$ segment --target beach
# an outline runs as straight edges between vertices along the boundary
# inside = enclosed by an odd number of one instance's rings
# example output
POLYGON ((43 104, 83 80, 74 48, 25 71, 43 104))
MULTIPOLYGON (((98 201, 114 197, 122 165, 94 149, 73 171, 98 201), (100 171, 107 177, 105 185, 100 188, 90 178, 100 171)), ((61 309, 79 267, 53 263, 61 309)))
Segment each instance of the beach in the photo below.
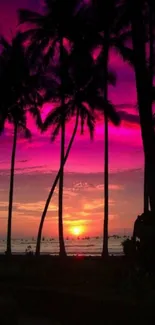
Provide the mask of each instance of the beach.
MULTIPOLYGON (((5 256, 0 255, 0 283, 1 295, 9 296, 16 302, 17 308, 17 314, 25 317, 25 322, 29 319, 34 320, 35 325, 35 319, 49 319, 52 325, 56 323, 63 325, 76 325, 80 324, 84 325, 89 324, 113 324, 114 322, 120 324, 129 324, 134 323, 134 318, 139 319, 139 324, 145 324, 147 319, 147 324, 151 324, 149 321, 153 309, 155 298, 155 292, 154 277, 149 277, 144 274, 137 274, 133 269, 133 264, 124 257, 110 257, 107 264, 100 257, 68 257, 65 261, 57 257, 47 256, 42 256, 39 258, 32 256, 24 256, 19 255, 13 256, 9 259, 5 256)), ((46 325, 46 323, 39 323, 36 325, 46 325)))

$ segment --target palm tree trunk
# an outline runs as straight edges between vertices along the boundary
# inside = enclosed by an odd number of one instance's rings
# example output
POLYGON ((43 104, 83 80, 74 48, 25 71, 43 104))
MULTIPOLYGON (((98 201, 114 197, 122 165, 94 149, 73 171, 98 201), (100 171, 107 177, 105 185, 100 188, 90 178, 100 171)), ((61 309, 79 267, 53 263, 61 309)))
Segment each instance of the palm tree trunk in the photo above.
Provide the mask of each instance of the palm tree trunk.
MULTIPOLYGON (((154 71, 153 73, 154 61, 154 45, 153 24, 153 15, 152 0, 149 0, 149 30, 150 44, 149 63, 149 76, 150 88, 152 91, 153 83, 153 79, 154 71)), ((147 166, 147 162, 145 160, 144 169, 144 212, 146 212, 146 214, 149 210, 149 200, 148 185, 148 181, 147 170, 148 170, 147 166)), ((152 98, 150 95, 150 101, 151 111, 152 109, 152 98)))
MULTIPOLYGON (((58 224, 59 242, 59 256, 64 257, 66 256, 65 246, 64 242, 63 225, 63 196, 64 176, 64 168, 63 164, 65 153, 65 117, 63 114, 62 118, 61 131, 61 145, 60 164, 60 170, 61 168, 59 183, 59 194, 58 198, 59 202, 58 213, 58 224)), ((63 69, 63 50, 64 52, 63 45, 63 39, 61 36, 60 43, 60 54, 61 74, 61 106, 64 107, 65 103, 64 90, 63 83, 64 83, 63 76, 64 78, 63 69)))
POLYGON ((152 112, 152 108, 150 104, 151 98, 151 90, 150 86, 148 70, 147 65, 147 61, 145 47, 145 30, 142 11, 142 4, 141 0, 137 0, 136 4, 133 11, 133 4, 131 0, 131 15, 132 37, 133 47, 134 53, 136 82, 137 92, 139 111, 141 130, 143 143, 144 153, 147 171, 147 177, 148 191, 150 202, 151 209, 155 214, 155 153, 154 149, 155 145, 155 137, 153 123, 152 112))
POLYGON ((144 167, 144 213, 147 213, 149 210, 149 200, 148 187, 147 172, 147 164, 145 160, 144 167))
MULTIPOLYGON (((103 239, 103 245, 102 256, 103 258, 107 258, 108 256, 108 194, 109 196, 108 189, 108 159, 109 161, 108 153, 109 155, 108 148, 108 118, 106 114, 105 116, 105 138, 104 157, 104 220, 103 239)), ((106 102, 108 99, 108 66, 109 46, 109 30, 108 27, 106 31, 105 29, 104 48, 104 98, 106 102)))
POLYGON ((11 255, 11 239, 12 221, 12 215, 13 197, 14 181, 14 177, 15 159, 16 151, 17 137, 17 133, 18 127, 16 122, 14 125, 14 130, 13 145, 12 150, 11 167, 10 184, 9 196, 9 200, 8 217, 7 235, 7 248, 6 253, 7 255, 11 255))
POLYGON ((64 242, 63 227, 63 195, 64 177, 64 167, 63 163, 65 154, 65 122, 63 119, 61 127, 61 159, 60 166, 61 170, 59 182, 59 203, 58 216, 59 220, 58 224, 59 236, 59 256, 64 257, 66 256, 65 246, 64 242))
MULTIPOLYGON (((154 56, 154 49, 153 42, 154 44, 153 26, 153 15, 152 0, 149 0, 149 30, 150 44, 149 63, 149 80, 150 84, 149 85, 151 90, 153 86, 153 78, 154 56)), ((144 169, 144 212, 148 212, 149 210, 149 201, 148 184, 148 178, 147 174, 148 166, 147 168, 147 163, 145 160, 144 169)), ((152 109, 152 98, 150 95, 150 101, 151 111, 152 109)))
POLYGON ((67 160, 73 143, 75 138, 78 126, 79 116, 79 109, 77 112, 75 124, 72 136, 69 143, 63 162, 63 163, 60 168, 57 174, 48 196, 44 209, 42 214, 40 223, 38 232, 36 248, 36 255, 37 257, 40 253, 40 251, 41 239, 43 226, 46 215, 48 208, 49 205, 53 194, 56 186, 59 180, 61 174, 61 170, 64 166, 67 160))

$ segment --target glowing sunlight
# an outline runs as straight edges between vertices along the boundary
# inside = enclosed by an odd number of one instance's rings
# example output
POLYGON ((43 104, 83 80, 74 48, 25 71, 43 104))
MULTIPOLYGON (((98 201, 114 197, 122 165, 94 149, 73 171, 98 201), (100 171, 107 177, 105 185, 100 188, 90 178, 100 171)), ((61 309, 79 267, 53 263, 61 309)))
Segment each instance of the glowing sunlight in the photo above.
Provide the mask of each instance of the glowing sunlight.
POLYGON ((82 234, 84 230, 83 226, 74 226, 70 228, 70 231, 74 236, 78 236, 82 234))

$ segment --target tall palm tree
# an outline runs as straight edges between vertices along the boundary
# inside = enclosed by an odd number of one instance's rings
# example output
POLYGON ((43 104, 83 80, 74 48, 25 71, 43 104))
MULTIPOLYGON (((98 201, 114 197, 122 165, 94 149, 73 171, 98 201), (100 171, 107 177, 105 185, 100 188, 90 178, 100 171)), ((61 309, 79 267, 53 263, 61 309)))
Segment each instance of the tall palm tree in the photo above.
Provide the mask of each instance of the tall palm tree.
MULTIPOLYGON (((83 52, 88 49, 88 44, 91 45, 92 43, 91 39, 94 31, 85 19, 81 19, 81 6, 77 6, 78 1, 69 1, 65 2, 65 9, 64 6, 64 0, 62 4, 61 0, 57 2, 58 8, 55 1, 51 1, 49 5, 49 1, 45 1, 49 8, 47 15, 42 16, 32 12, 24 10, 20 11, 20 22, 22 23, 27 22, 34 23, 36 28, 29 30, 24 33, 23 37, 29 37, 32 41, 29 50, 31 57, 36 59, 36 51, 40 50, 41 52, 48 48, 47 54, 44 57, 45 61, 49 62, 49 59, 55 55, 55 49, 57 44, 59 43, 60 53, 60 63, 64 63, 63 62, 62 57, 64 57, 64 49, 62 39, 67 38, 74 49, 77 57, 79 53, 79 58, 83 56, 83 52), (56 22, 59 22, 58 27, 55 32, 56 22), (70 9, 68 11, 68 4, 70 9), (75 8, 77 9, 75 14, 75 8), (61 17, 61 23, 59 23, 61 17)), ((60 197, 60 210, 59 221, 60 225, 59 232, 62 227, 62 198, 63 168, 59 168, 61 169, 60 194, 59 199, 60 197)), ((61 159, 64 155, 64 138, 65 140, 64 132, 65 128, 63 124, 66 123, 62 123, 61 131, 63 130, 62 134, 61 159)), ((64 103, 64 98, 65 90, 62 94, 62 89, 64 90, 66 84, 62 82, 64 78, 61 78, 61 103, 65 104, 64 103)), ((65 255, 64 249, 64 245, 62 242, 62 254, 60 255, 65 255)), ((63 77, 63 64, 62 64, 61 74, 63 77)), ((80 73, 83 72, 79 69, 80 73)), ((62 231, 61 233, 61 239, 62 237, 62 231)))
MULTIPOLYGON (((66 99, 64 107, 60 106, 50 112, 43 124, 43 131, 50 127, 54 128, 53 129, 52 136, 53 141, 61 128, 62 119, 61 118, 63 109, 65 120, 65 124, 75 115, 75 123, 72 135, 67 149, 64 157, 63 164, 63 168, 67 160, 73 143, 77 132, 78 126, 81 120, 81 133, 85 132, 84 131, 84 125, 86 121, 91 137, 93 137, 95 118, 94 113, 96 106, 101 110, 105 109, 105 114, 109 116, 113 123, 118 124, 119 122, 119 118, 115 111, 113 106, 110 102, 106 102, 102 96, 99 91, 102 83, 100 80, 101 76, 96 71, 96 67, 93 68, 92 66, 88 64, 89 60, 89 56, 84 56, 84 52, 82 58, 80 58, 73 53, 73 62, 72 59, 68 61, 74 63, 73 67, 71 69, 71 75, 72 76, 68 77, 68 73, 69 69, 66 70, 66 74, 64 75, 65 85, 68 85, 65 93, 70 95, 66 99), (71 79, 70 81, 67 79, 71 79)), ((36 251, 36 255, 39 255, 40 251, 41 238, 43 226, 46 215, 48 208, 50 202, 61 173, 61 167, 60 167, 53 184, 45 205, 41 218, 41 220, 38 232, 36 251)), ((50 99, 50 93, 47 99, 50 99)))
MULTIPOLYGON (((98 0, 95 0, 87 2, 87 10, 81 13, 83 21, 86 21, 86 27, 84 23, 82 26, 86 33, 85 38, 85 47, 89 51, 96 48, 100 48, 100 53, 97 60, 99 67, 103 71, 103 75, 105 75, 105 79, 103 81, 102 92, 105 99, 108 99, 108 80, 107 76, 109 56, 109 52, 111 48, 115 48, 121 55, 126 61, 133 65, 134 63, 134 59, 133 50, 125 44, 127 40, 131 39, 131 31, 130 27, 129 20, 126 15, 126 6, 122 5, 122 1, 114 0, 106 1, 98 0), (119 11, 121 6, 121 12, 119 11)), ((105 143, 104 151, 105 149, 104 166, 104 212, 103 243, 102 256, 107 257, 108 255, 108 120, 106 115, 104 120, 105 126, 105 135, 104 139, 105 143)))
POLYGON ((20 34, 16 34, 18 35, 13 39, 11 44, 6 41, 2 36, 0 42, 2 47, 2 51, 0 57, 0 67, 1 65, 0 76, 1 97, 0 106, 0 132, 3 132, 6 120, 7 122, 12 123, 14 131, 13 132, 13 141, 11 162, 10 177, 9 203, 8 212, 7 242, 7 247, 6 252, 9 256, 11 253, 11 241, 12 219, 13 200, 14 184, 15 158, 16 154, 17 136, 19 131, 24 131, 25 136, 28 138, 32 135, 27 127, 26 114, 26 108, 28 104, 32 106, 31 109, 32 113, 37 116, 37 109, 33 107, 33 97, 35 94, 36 104, 38 100, 37 92, 35 91, 34 76, 30 75, 27 57, 26 59, 25 55, 24 50, 21 44, 21 39, 20 34))
MULTIPOLYGON (((155 212, 155 178, 155 168, 154 170, 155 162, 155 153, 154 148, 155 142, 155 138, 153 122, 152 113, 152 100, 151 96, 152 88, 152 73, 150 68, 150 74, 147 67, 147 61, 145 47, 145 39, 146 27, 144 23, 144 3, 139 1, 136 10, 137 18, 133 12, 131 17, 132 31, 132 35, 133 47, 135 58, 135 69, 137 89, 138 94, 139 110, 141 125, 142 136, 144 151, 145 160, 147 176, 147 182, 150 204, 152 212, 155 212), (140 52, 141 54, 140 61, 139 58, 140 52)), ((153 46, 151 39, 151 32, 150 37, 150 62, 152 66, 151 59, 152 54, 153 46)))
MULTIPOLYGON (((114 27, 114 23, 116 12, 116 0, 105 1, 99 0, 94 0, 89 6, 89 10, 92 14, 87 15, 91 25, 95 31, 93 35, 94 36, 88 46, 92 46, 96 47, 100 46, 100 52, 98 62, 100 69, 102 69, 104 77, 102 86, 103 90, 103 94, 105 102, 109 101, 108 100, 108 73, 109 57, 109 53, 112 43, 112 35, 114 27)), ((108 179, 109 175, 108 166, 108 157, 109 153, 108 146, 108 117, 109 116, 105 115, 104 120, 104 214, 103 237, 103 241, 102 256, 107 259, 108 255, 108 203, 109 199, 108 186, 108 179)), ((92 31, 90 29, 89 33, 92 31)))
MULTIPOLYGON (((154 27, 155 9, 154 1, 150 0, 147 2, 148 6, 148 16, 149 34, 149 75, 150 89, 154 88, 153 87, 154 68, 154 27)), ((149 210, 149 202, 148 183, 148 178, 147 174, 148 172, 147 161, 145 158, 144 171, 144 212, 148 212, 149 210)), ((152 108, 153 100, 151 95, 150 97, 150 104, 152 110, 152 108)), ((153 116, 153 124, 154 122, 154 114, 153 116)))
MULTIPOLYGON (((154 99, 152 96, 153 81, 154 69, 154 59, 153 61, 154 53, 154 40, 153 31, 154 7, 154 3, 152 0, 146 1, 144 0, 138 3, 139 9, 139 13, 141 17, 140 24, 143 25, 143 37, 140 36, 139 43, 143 49, 143 63, 139 61, 139 69, 135 58, 138 58, 138 52, 139 47, 138 43, 136 44, 135 40, 136 32, 138 36, 138 29, 140 32, 139 22, 136 23, 135 15, 132 11, 132 5, 130 1, 126 0, 119 6, 120 19, 119 26, 122 21, 125 23, 126 27, 131 23, 131 30, 129 34, 132 40, 133 45, 133 49, 130 49, 130 52, 126 52, 126 45, 123 51, 124 59, 128 61, 133 67, 135 71, 136 77, 136 82, 138 95, 138 107, 140 112, 140 106, 141 108, 140 116, 143 121, 143 125, 141 124, 142 136, 144 145, 144 120, 141 113, 143 109, 149 117, 149 121, 151 122, 150 127, 152 129, 153 118, 151 118, 152 106, 154 99), (147 75, 147 79, 143 82, 148 84, 146 88, 143 86, 146 92, 145 95, 148 101, 148 105, 150 105, 150 108, 147 112, 147 106, 142 108, 140 98, 142 94, 142 89, 140 92, 140 64, 142 64, 142 71, 147 75), (147 66, 147 59, 145 49, 145 45, 149 40, 149 66, 147 66)), ((144 212, 147 212, 149 209, 149 190, 148 159, 146 156, 144 149, 144 208, 144 212)))
POLYGON ((153 127, 152 108, 152 95, 151 95, 153 83, 153 45, 154 41, 153 36, 154 2, 142 0, 137 2, 136 7, 136 11, 133 9, 134 5, 133 1, 127 0, 119 1, 116 7, 117 10, 115 23, 116 23, 114 32, 115 36, 112 40, 111 45, 115 47, 121 54, 123 58, 129 62, 134 67, 136 78, 136 82, 138 98, 138 107, 139 111, 142 135, 145 159, 145 164, 144 209, 146 212, 148 209, 148 197, 150 197, 150 202, 151 208, 154 212, 155 206, 155 199, 154 195, 155 191, 154 186, 155 182, 154 162, 155 164, 154 143, 155 139, 153 127), (146 44, 146 43, 150 37, 150 69, 148 69, 146 51, 145 52, 146 44), (128 37, 131 37, 133 49, 127 47, 125 43, 128 37), (147 15, 149 11, 149 20, 147 15), (149 37, 148 34, 148 29, 149 31, 149 37))
MULTIPOLYGON (((32 43, 31 41, 28 52, 35 63, 38 59, 38 53, 44 54, 44 63, 48 64, 51 59, 55 59, 56 61, 59 56, 60 66, 60 76, 61 74, 60 93, 61 107, 63 108, 65 105, 65 97, 63 71, 64 53, 67 52, 64 46, 64 40, 67 39, 73 42, 73 30, 75 31, 74 25, 74 20, 80 9, 78 0, 66 0, 68 1, 60 0, 51 0, 53 1, 45 0, 46 7, 46 11, 44 15, 39 14, 31 11, 25 10, 20 10, 19 13, 20 23, 30 23, 35 25, 35 28, 29 30, 23 33, 23 37, 31 39, 32 43), (58 46, 59 48, 59 55, 58 52, 58 46)), ((62 257, 66 256, 64 241, 63 230, 63 183, 64 175, 63 162, 65 154, 65 118, 62 108, 62 113, 61 120, 62 118, 61 129, 60 170, 61 170, 59 184, 59 230, 60 250, 60 254, 62 257)), ((40 61, 40 55, 39 58, 40 61)))
MULTIPOLYGON (((150 82, 152 78, 147 62, 146 43, 149 39, 148 33, 149 29, 148 27, 147 6, 151 9, 153 2, 142 0, 137 0, 135 7, 133 0, 125 0, 119 2, 119 11, 120 15, 119 17, 121 22, 124 21, 131 31, 131 37, 133 49, 132 48, 133 58, 133 65, 135 74, 139 115, 144 153, 144 158, 146 167, 145 171, 147 171, 147 192, 149 197, 150 205, 152 212, 155 212, 155 168, 154 170, 155 162, 155 154, 154 150, 155 142, 155 137, 152 112, 152 82, 150 82)), ((150 53, 150 60, 151 58, 151 51, 150 53)), ((146 201, 146 207, 148 204, 146 201)), ((151 33, 150 38, 151 40, 151 33)))

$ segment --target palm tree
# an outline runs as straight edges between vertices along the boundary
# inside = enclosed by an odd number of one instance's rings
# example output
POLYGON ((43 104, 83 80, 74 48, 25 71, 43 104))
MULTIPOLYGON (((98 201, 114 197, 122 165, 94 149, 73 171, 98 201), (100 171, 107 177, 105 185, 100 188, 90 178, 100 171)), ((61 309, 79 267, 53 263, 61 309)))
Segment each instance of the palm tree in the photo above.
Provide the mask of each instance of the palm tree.
POLYGON ((34 80, 34 76, 30 75, 27 58, 25 56, 24 50, 21 44, 21 39, 20 34, 16 34, 18 35, 13 39, 11 45, 1 36, 0 43, 2 47, 2 51, 0 57, 0 64, 1 68, 0 77, 1 97, 0 112, 0 132, 3 132, 6 121, 13 124, 13 141, 11 162, 10 179, 9 201, 8 214, 7 241, 7 248, 6 253, 11 256, 11 241, 12 219, 13 198, 14 186, 14 180, 15 162, 17 139, 18 131, 24 131, 25 136, 28 138, 32 135, 26 125, 26 108, 28 104, 32 106, 31 109, 32 113, 36 116, 40 116, 38 115, 36 106, 33 108, 33 96, 35 95, 36 100, 35 105, 38 105, 38 96, 35 87, 34 80))
MULTIPOLYGON (((145 160, 147 175, 147 182, 149 199, 152 212, 155 212, 155 190, 154 186, 155 182, 155 172, 154 168, 155 164, 155 151, 154 153, 155 138, 153 122, 152 113, 152 98, 151 94, 152 90, 152 75, 151 68, 149 73, 147 65, 147 61, 145 49, 145 34, 146 26, 144 25, 143 8, 143 4, 138 1, 138 5, 136 9, 137 18, 133 12, 131 17, 132 29, 132 35, 133 47, 135 59, 135 69, 138 98, 139 110, 141 125, 142 136, 144 151, 145 160), (141 52, 140 60, 138 59, 141 52), (140 37, 137 35, 141 35, 140 37)), ((153 46, 151 39, 151 32, 150 37, 150 62, 152 66, 151 59, 152 51, 151 47, 153 46)))
MULTIPOLYGON (((58 9, 55 1, 51 1, 51 6, 47 0, 46 3, 48 6, 48 14, 44 16, 37 14, 33 12, 22 10, 20 12, 20 22, 22 23, 27 22, 34 23, 36 28, 29 30, 24 33, 23 37, 29 37, 33 41, 30 46, 29 49, 30 56, 36 60, 36 49, 38 52, 48 48, 47 55, 44 56, 45 61, 48 62, 51 57, 54 57, 56 45, 59 43, 60 51, 60 61, 62 69, 60 73, 63 77, 63 62, 65 57, 63 43, 62 41, 64 37, 68 39, 73 46, 75 55, 83 58, 83 52, 88 49, 88 44, 91 45, 92 41, 91 39, 94 32, 89 23, 88 25, 85 19, 81 19, 81 6, 77 7, 78 1, 72 1, 72 7, 70 1, 65 2, 65 9, 64 6, 64 1, 57 1, 58 9), (55 32, 55 23, 60 21, 60 15, 61 17, 61 23, 58 24, 60 25, 55 32), (73 15, 74 8, 79 8, 76 10, 76 14, 73 15), (62 13, 66 13, 64 12, 68 13, 62 17, 62 13), (68 3, 70 8, 68 10, 68 3)), ((59 220, 60 227, 59 228, 59 233, 62 228, 62 200, 63 168, 60 168, 61 170, 60 188, 59 205, 60 209, 59 220)), ((61 162, 64 155, 64 145, 65 133, 64 135, 65 127, 64 123, 62 123, 61 130, 63 130, 62 134, 61 157, 61 162)), ((65 91, 62 91, 65 87, 65 83, 63 83, 64 78, 61 78, 61 94, 61 100, 62 108, 64 105, 64 97, 65 91)), ((62 244, 62 254, 60 255, 65 255, 64 248, 64 244, 61 240, 62 244)), ((78 72, 82 74, 82 69, 78 72)), ((61 238, 63 237, 61 230, 61 238)))
MULTIPOLYGON (((67 98, 65 99, 65 103, 64 107, 60 106, 50 112, 43 124, 43 131, 52 126, 52 140, 54 140, 58 133, 61 128, 62 119, 61 118, 63 109, 65 120, 65 124, 75 115, 75 123, 73 131, 63 162, 63 168, 67 160, 73 143, 76 135, 79 123, 81 120, 81 132, 83 135, 84 129, 84 125, 86 121, 90 134, 91 138, 93 138, 95 118, 94 113, 96 106, 101 110, 105 110, 105 115, 109 115, 110 119, 116 124, 120 123, 119 122, 119 118, 114 109, 113 105, 109 102, 105 102, 105 101, 102 95, 100 95, 100 90, 103 78, 102 74, 98 74, 98 69, 92 65, 93 63, 92 58, 89 62, 90 56, 83 54, 79 61, 79 51, 78 53, 78 57, 75 51, 73 55, 69 61, 69 66, 71 61, 73 65, 70 70, 69 67, 66 70, 66 74, 64 74, 64 79, 65 81, 67 98)), ((48 208, 50 202, 61 173, 61 166, 55 179, 45 205, 42 215, 37 238, 36 255, 40 255, 40 246, 43 226, 46 215, 48 208)), ((49 100, 51 98, 50 91, 47 99, 49 100)))
POLYGON ((152 93, 153 65, 153 22, 154 14, 153 1, 138 1, 136 4, 136 11, 133 9, 134 5, 133 1, 127 0, 119 1, 116 7, 117 11, 114 34, 115 36, 111 41, 111 45, 116 47, 121 54, 123 58, 133 65, 135 71, 138 100, 138 107, 139 111, 142 135, 145 159, 145 178, 147 178, 147 183, 145 180, 144 199, 144 209, 148 210, 148 195, 150 198, 150 204, 153 212, 155 209, 155 199, 154 195, 155 191, 154 187, 155 179, 154 162, 155 164, 154 143, 155 139, 153 127, 152 108, 152 98, 151 91, 152 93), (150 42, 150 73, 147 64, 147 60, 145 48, 147 40, 149 39, 148 34, 148 19, 149 20, 150 42), (132 39, 133 49, 129 48, 124 43, 129 36, 132 39), (148 10, 149 12, 149 19, 147 18, 148 10))
MULTIPOLYGON (((63 67, 64 57, 67 52, 64 46, 64 40, 67 39, 73 42, 73 30, 75 31, 74 25, 74 20, 80 9, 78 0, 67 1, 61 0, 51 0, 53 1, 45 0, 46 8, 46 13, 43 15, 30 11, 26 10, 20 10, 19 13, 20 23, 30 23, 35 25, 36 28, 30 29, 23 34, 23 38, 28 38, 32 40, 29 47, 28 52, 34 62, 39 61, 40 59, 40 55, 38 60, 38 53, 44 54, 44 63, 48 64, 51 59, 56 59, 55 55, 57 52, 57 57, 59 56, 60 66, 61 83, 60 84, 60 93, 61 107, 63 108, 65 105, 65 100, 64 81, 63 74, 64 76, 63 67), (58 44, 59 46, 59 55, 58 54, 58 44)), ((65 154, 65 118, 62 108, 61 136, 60 171, 61 169, 59 184, 59 228, 60 250, 60 256, 65 257, 66 255, 64 242, 63 229, 63 181, 64 177, 63 162, 65 154)))
MULTIPOLYGON (((90 35, 91 40, 88 44, 91 48, 92 46, 96 47, 100 46, 100 53, 98 59, 98 63, 99 67, 102 71, 104 76, 103 81, 103 94, 105 102, 109 101, 108 100, 108 71, 109 57, 109 53, 112 43, 112 35, 113 31, 116 12, 116 0, 105 1, 97 0, 92 2, 89 6, 89 10, 92 14, 86 15, 90 18, 90 23, 95 31, 92 39, 90 35)), ((108 166, 108 157, 109 153, 108 146, 108 117, 109 116, 105 115, 104 120, 104 214, 103 237, 103 243, 102 256, 107 259, 108 255, 108 203, 109 199, 108 186, 108 179, 109 175, 108 166)), ((92 27, 91 30, 87 32, 92 34, 92 27)), ((116 41, 115 46, 117 47, 116 41)))
MULTIPOLYGON (((154 25, 153 27, 154 12, 154 8, 152 0, 149 0, 148 3, 148 11, 149 29, 149 70, 149 75, 150 89, 153 88, 153 84, 154 68, 154 38, 153 31, 154 25)), ((144 170, 144 211, 146 214, 149 210, 149 201, 148 184, 148 177, 147 173, 148 173, 147 161, 145 157, 144 170)), ((150 95, 150 103, 152 109, 152 98, 150 95)), ((153 117, 153 122, 154 120, 154 115, 153 117)))
MULTIPOLYGON (((151 57, 153 53, 152 51, 153 47, 153 43, 151 41, 152 33, 148 33, 148 25, 152 28, 152 17, 150 21, 151 14, 148 20, 148 9, 151 8, 150 14, 151 13, 154 3, 149 1, 142 0, 137 0, 135 7, 133 0, 125 0, 120 2, 119 6, 120 20, 121 21, 125 22, 127 26, 131 29, 131 37, 133 49, 132 51, 133 65, 135 74, 136 82, 137 93, 138 107, 139 112, 142 137, 144 152, 144 158, 146 167, 147 175, 147 190, 149 198, 151 210, 155 213, 155 168, 154 170, 155 162, 155 154, 154 150, 155 142, 154 126, 152 112, 152 81, 151 83, 152 76, 152 72, 148 69, 146 49, 146 43, 149 39, 148 34, 150 34, 150 62, 152 61, 151 57), (150 24, 148 24, 149 20, 150 24)), ((146 209, 148 204, 146 199, 146 209)))

